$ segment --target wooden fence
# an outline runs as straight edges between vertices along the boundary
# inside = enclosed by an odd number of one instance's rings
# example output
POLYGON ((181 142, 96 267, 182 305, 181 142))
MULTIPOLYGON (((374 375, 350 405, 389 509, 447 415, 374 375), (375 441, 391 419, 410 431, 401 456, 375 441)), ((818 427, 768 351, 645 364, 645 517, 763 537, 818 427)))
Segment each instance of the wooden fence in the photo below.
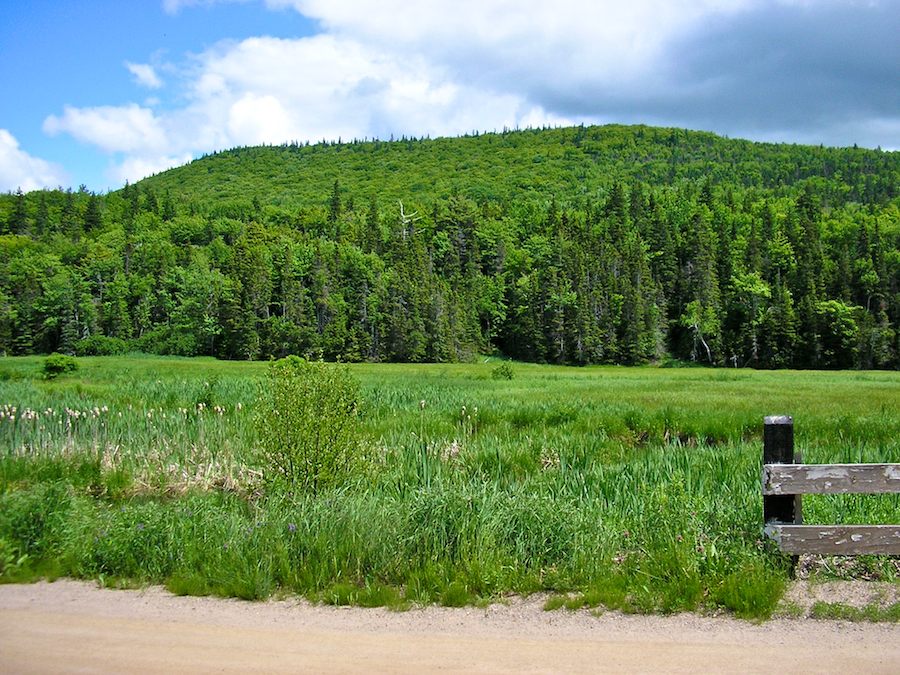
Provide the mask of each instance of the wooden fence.
POLYGON ((857 555, 871 554, 900 555, 900 525, 802 525, 802 494, 877 494, 900 493, 900 464, 845 464, 803 465, 799 456, 795 456, 793 438, 793 420, 791 416, 765 416, 762 485, 764 508, 765 534, 776 542, 781 551, 788 554, 857 555))

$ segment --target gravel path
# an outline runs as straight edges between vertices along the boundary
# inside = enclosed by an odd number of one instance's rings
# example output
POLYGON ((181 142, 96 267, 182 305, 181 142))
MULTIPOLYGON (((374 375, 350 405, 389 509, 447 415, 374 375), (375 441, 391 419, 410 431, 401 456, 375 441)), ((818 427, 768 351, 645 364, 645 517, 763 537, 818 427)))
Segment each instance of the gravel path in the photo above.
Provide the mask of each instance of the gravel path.
POLYGON ((484 609, 430 607, 397 613, 385 610, 315 606, 293 599, 255 603, 209 598, 177 597, 156 586, 144 590, 104 591, 92 583, 62 580, 51 583, 0 586, 0 673, 96 673, 100 674, 161 673, 199 675, 205 673, 514 673, 891 673, 900 673, 900 629, 897 625, 774 619, 759 626, 727 617, 701 617, 693 614, 664 617, 542 610, 543 598, 512 598, 484 609))

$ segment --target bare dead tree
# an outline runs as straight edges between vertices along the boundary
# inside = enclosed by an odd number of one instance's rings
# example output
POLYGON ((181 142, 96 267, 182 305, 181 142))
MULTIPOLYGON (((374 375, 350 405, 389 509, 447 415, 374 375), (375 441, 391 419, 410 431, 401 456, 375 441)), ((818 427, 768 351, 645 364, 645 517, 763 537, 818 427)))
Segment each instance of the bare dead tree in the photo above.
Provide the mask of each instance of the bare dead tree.
POLYGON ((406 214, 401 200, 397 199, 400 207, 401 234, 403 242, 406 242, 408 234, 408 227, 413 223, 421 219, 418 215, 418 210, 410 214, 406 214))

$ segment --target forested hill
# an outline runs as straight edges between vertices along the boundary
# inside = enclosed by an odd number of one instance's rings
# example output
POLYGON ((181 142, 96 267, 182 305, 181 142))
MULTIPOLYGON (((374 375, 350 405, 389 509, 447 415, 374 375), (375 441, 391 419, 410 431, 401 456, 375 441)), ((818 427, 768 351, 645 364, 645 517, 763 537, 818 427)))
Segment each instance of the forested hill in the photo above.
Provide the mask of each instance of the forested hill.
POLYGON ((897 367, 900 350, 900 152, 753 143, 675 129, 606 126, 510 131, 448 139, 413 139, 240 148, 211 155, 106 195, 57 190, 0 195, 0 352, 11 354, 65 352, 95 354, 140 351, 243 359, 319 352, 347 360, 449 361, 497 350, 518 359, 564 363, 638 363, 675 358, 731 366, 776 367, 897 367))
POLYGON ((777 190, 777 195, 794 194, 796 187, 808 185, 830 203, 862 202, 884 204, 897 196, 900 182, 900 153, 755 143, 742 140, 727 140, 710 133, 645 127, 607 126, 517 131, 447 139, 421 139, 240 148, 212 155, 144 181, 160 196, 167 191, 183 203, 192 201, 205 212, 230 209, 245 218, 255 196, 261 205, 286 209, 289 217, 296 218, 298 208, 327 208, 334 181, 339 180, 344 201, 352 197, 362 208, 373 195, 382 206, 406 199, 429 204, 458 192, 480 204, 556 197, 560 203, 603 199, 615 181, 629 185, 638 180, 652 187, 690 182, 699 187, 706 178, 729 189, 756 188, 777 190))

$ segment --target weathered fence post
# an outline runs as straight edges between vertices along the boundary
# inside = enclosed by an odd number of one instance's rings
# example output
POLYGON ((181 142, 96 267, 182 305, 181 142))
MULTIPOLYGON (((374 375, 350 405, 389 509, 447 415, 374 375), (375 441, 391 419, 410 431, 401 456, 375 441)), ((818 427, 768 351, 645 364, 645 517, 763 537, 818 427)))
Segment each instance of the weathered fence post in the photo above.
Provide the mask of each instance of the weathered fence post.
MULTIPOLYGON (((778 415, 764 417, 764 439, 763 464, 793 464, 794 460, 793 418, 789 415, 778 415)), ((766 495, 764 499, 764 523, 772 522, 788 524, 799 524, 802 520, 802 505, 800 495, 766 495)))
MULTIPOLYGON (((789 415, 764 416, 764 439, 763 464, 791 464, 795 462, 793 428, 793 418, 789 415)), ((767 495, 763 497, 764 523, 800 524, 802 520, 802 497, 798 495, 767 495)), ((794 577, 800 556, 793 555, 791 559, 791 576, 794 577)))

